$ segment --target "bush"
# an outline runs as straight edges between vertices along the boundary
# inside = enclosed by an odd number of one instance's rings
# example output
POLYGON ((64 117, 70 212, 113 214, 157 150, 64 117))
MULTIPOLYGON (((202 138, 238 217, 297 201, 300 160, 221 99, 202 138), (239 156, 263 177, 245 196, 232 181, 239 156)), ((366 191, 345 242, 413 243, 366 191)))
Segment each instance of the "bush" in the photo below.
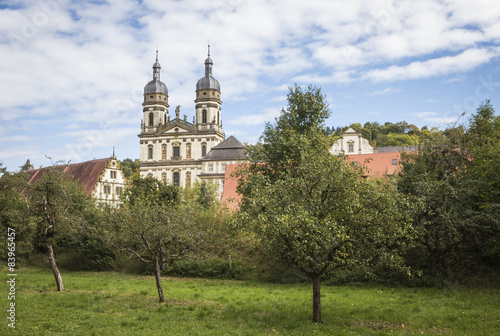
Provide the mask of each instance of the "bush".
POLYGON ((208 258, 199 260, 187 259, 179 260, 166 265, 164 270, 162 271, 163 275, 179 277, 207 278, 222 279, 243 279, 245 273, 245 269, 241 262, 234 260, 232 262, 232 267, 230 270, 228 260, 220 258, 208 258))

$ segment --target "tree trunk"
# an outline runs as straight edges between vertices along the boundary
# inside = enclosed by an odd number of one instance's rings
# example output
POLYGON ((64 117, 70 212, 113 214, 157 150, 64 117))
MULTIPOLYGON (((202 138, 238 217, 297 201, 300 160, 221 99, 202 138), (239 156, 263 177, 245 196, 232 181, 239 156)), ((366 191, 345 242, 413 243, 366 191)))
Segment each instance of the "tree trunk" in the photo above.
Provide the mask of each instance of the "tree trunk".
POLYGON ((47 248, 47 252, 49 259, 50 266, 54 275, 58 291, 63 291, 64 289, 62 278, 59 271, 56 263, 52 244, 50 240, 50 237, 46 237, 47 248))
POLYGON ((160 270, 160 263, 158 259, 158 257, 156 257, 154 261, 154 269, 156 282, 159 298, 159 303, 164 302, 164 296, 162 287, 161 283, 160 270))
POLYGON ((320 292, 321 284, 321 275, 314 275, 312 279, 313 281, 313 322, 320 323, 322 323, 321 314, 321 296, 320 292))

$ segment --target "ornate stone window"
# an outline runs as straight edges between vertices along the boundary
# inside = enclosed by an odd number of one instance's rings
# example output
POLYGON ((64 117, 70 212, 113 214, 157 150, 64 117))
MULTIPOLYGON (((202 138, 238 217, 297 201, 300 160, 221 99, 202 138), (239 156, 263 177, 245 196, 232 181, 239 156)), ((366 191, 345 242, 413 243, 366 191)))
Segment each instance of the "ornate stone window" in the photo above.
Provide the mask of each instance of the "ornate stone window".
POLYGON ((151 127, 153 126, 153 122, 154 116, 152 112, 150 112, 149 115, 149 126, 151 127))
POLYGON ((177 171, 173 173, 173 183, 175 186, 179 186, 180 184, 180 173, 177 171))
POLYGON ((180 160, 180 143, 177 141, 175 141, 172 146, 173 146, 173 159, 176 160, 180 160))
POLYGON ((202 112, 202 123, 207 123, 207 112, 208 111, 204 110, 202 112))
POLYGON ((162 145, 162 154, 161 158, 163 161, 167 160, 167 147, 166 145, 162 145))

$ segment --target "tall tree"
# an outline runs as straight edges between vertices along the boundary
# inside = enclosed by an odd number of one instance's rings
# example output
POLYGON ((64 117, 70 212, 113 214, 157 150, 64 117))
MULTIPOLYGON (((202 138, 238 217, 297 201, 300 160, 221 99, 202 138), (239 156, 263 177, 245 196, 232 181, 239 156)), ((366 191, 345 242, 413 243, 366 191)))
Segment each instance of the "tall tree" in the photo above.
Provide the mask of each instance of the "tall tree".
POLYGON ((496 266, 500 266, 500 247, 498 243, 500 239, 500 116, 495 116, 495 111, 489 100, 479 106, 475 114, 470 117, 462 143, 462 149, 468 159, 465 177, 469 180, 467 192, 471 197, 476 211, 482 214, 476 221, 482 225, 483 233, 477 240, 478 248, 483 256, 492 261, 496 266))
POLYGON ((329 154, 330 140, 322 131, 322 124, 329 115, 328 105, 319 88, 309 86, 305 91, 294 85, 288 95, 289 105, 287 109, 283 109, 275 124, 267 124, 262 138, 263 144, 249 149, 251 163, 241 167, 238 173, 241 177, 238 189, 243 196, 241 208, 237 220, 259 233, 271 253, 303 271, 313 281, 313 322, 321 322, 321 280, 325 273, 356 262, 371 262, 378 256, 386 254, 406 232, 397 204, 398 199, 390 185, 381 181, 371 183, 362 178, 361 167, 346 162, 343 157, 335 157, 329 154), (296 101, 306 102, 297 107, 296 101))
POLYGON ((481 261, 476 254, 478 250, 489 251, 485 254, 498 257, 500 252, 495 241, 499 236, 499 210, 498 189, 499 185, 498 161, 500 157, 500 124, 490 104, 484 104, 471 118, 467 133, 463 136, 463 127, 458 127, 441 132, 431 132, 423 143, 419 151, 414 153, 402 153, 401 168, 398 179, 398 189, 412 198, 411 209, 417 234, 417 248, 422 245, 425 249, 420 255, 425 257, 432 273, 453 281, 458 270, 462 275, 465 269, 471 273, 481 261))

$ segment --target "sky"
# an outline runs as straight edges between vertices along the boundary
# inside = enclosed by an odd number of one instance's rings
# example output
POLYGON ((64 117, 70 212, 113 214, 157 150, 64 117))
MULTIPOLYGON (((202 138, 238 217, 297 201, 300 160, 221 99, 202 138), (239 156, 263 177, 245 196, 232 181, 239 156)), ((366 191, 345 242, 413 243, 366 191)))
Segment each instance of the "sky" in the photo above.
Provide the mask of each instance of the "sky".
POLYGON ((222 120, 226 136, 233 135, 243 142, 256 144, 267 122, 272 122, 286 105, 289 87, 295 84, 320 86, 332 112, 325 126, 335 127, 375 121, 380 123, 404 121, 421 127, 425 125, 442 129, 465 122, 481 103, 489 99, 495 109, 500 110, 500 7, 497 0, 352 0, 348 1, 334 0, 136 0, 82 1, 60 0, 0 0, 0 163, 10 171, 15 171, 29 159, 36 168, 58 162, 78 162, 111 156, 114 148, 118 159, 139 158, 139 137, 144 87, 152 78, 156 49, 161 63, 161 79, 169 89, 170 115, 180 104, 181 114, 193 119, 196 81, 203 76, 208 43, 214 64, 213 75, 221 84, 222 120))

